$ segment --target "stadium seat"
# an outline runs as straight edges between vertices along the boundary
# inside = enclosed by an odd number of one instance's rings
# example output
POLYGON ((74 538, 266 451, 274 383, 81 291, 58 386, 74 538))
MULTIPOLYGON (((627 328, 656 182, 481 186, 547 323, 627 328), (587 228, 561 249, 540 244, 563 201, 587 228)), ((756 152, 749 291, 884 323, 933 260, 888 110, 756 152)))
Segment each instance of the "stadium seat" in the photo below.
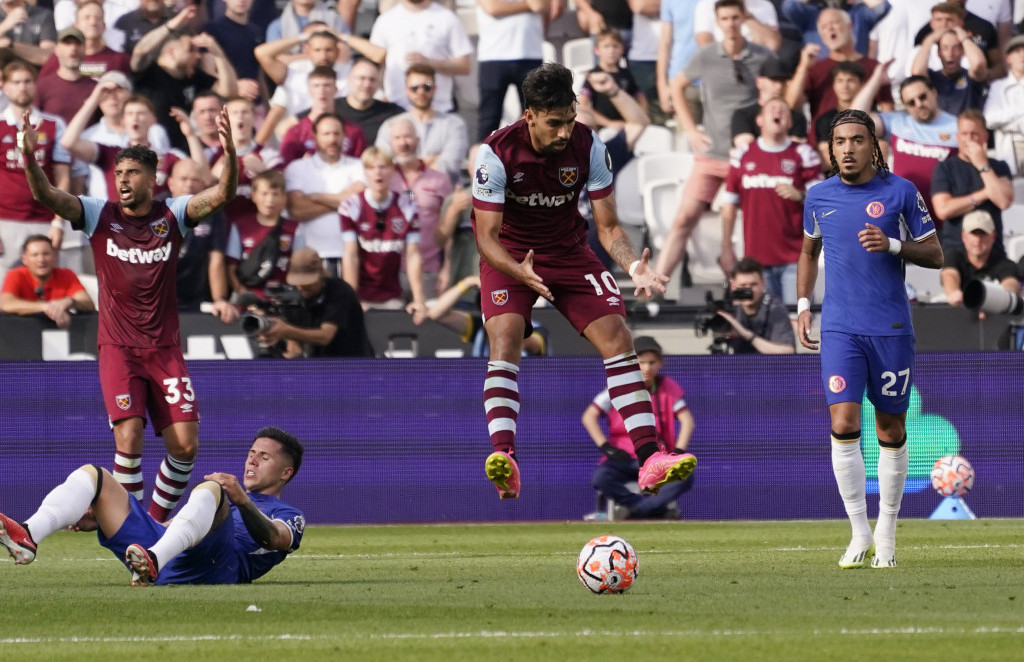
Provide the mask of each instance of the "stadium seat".
POLYGON ((653 249, 660 250, 670 228, 679 204, 679 198, 682 188, 679 180, 673 177, 641 183, 641 190, 644 218, 648 233, 648 242, 653 249))
POLYGON ((1024 235, 1024 198, 1015 198, 1015 202, 1009 208, 1002 212, 1003 232, 1005 237, 1024 235))
POLYGON ((688 267, 692 281, 696 284, 721 284, 726 278, 717 261, 721 253, 722 230, 720 214, 708 211, 701 216, 690 237, 687 247, 687 253, 689 257, 688 267))
POLYGON ((78 276, 79 280, 95 305, 99 307, 99 293, 97 276, 93 275, 83 275, 79 274, 78 276))
POLYGON ((479 33, 475 6, 469 7, 457 7, 456 13, 466 32, 468 37, 476 37, 479 33))
POLYGON ((939 270, 926 268, 910 263, 906 263, 906 268, 905 281, 908 285, 912 286, 916 293, 918 301, 924 303, 930 302, 937 297, 944 294, 939 275, 939 270))
POLYGON ((632 226, 643 227, 645 214, 638 174, 638 159, 632 159, 618 172, 615 178, 615 196, 617 213, 622 224, 632 226))
POLYGON ((696 158, 691 154, 676 152, 662 152, 639 155, 636 159, 641 192, 646 183, 668 179, 681 183, 687 179, 696 158))
POLYGON ((558 63, 559 61, 557 49, 555 45, 549 41, 544 41, 542 45, 542 60, 546 63, 550 62, 553 63, 558 63))
POLYGON ((1012 261, 1017 262, 1024 256, 1024 234, 1006 237, 1005 236, 1004 241, 1007 255, 1012 261))
POLYGON ((578 70, 588 71, 593 68, 595 63, 594 48, 593 43, 589 37, 567 40, 563 45, 562 50, 562 64, 575 72, 578 70))
POLYGON ((662 126, 652 124, 647 126, 636 142, 633 151, 637 156, 648 154, 671 152, 674 150, 674 142, 675 136, 672 130, 662 126))
POLYGON ((500 127, 507 126, 517 121, 522 117, 523 111, 519 99, 518 94, 514 86, 510 85, 507 89, 503 105, 503 109, 500 127))

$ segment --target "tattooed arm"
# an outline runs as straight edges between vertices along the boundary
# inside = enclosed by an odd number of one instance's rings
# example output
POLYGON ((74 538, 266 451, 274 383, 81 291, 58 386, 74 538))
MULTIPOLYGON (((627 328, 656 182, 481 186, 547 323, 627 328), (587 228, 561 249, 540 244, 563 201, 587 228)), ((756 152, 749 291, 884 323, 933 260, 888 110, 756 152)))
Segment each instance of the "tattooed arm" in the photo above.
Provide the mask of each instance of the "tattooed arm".
POLYGON ((614 193, 600 199, 591 200, 593 214, 599 241, 615 262, 632 277, 636 286, 635 295, 639 296, 642 291, 645 296, 650 296, 654 293, 664 293, 668 277, 657 273, 648 265, 650 250, 645 248, 642 256, 638 257, 631 241, 618 222, 614 193))
POLYGON ((220 209, 235 197, 238 179, 238 161, 226 109, 222 109, 221 113, 218 119, 218 133, 224 151, 223 166, 217 184, 200 192, 192 197, 189 201, 186 208, 186 224, 190 227, 195 227, 203 219, 220 209))
POLYGON ((20 145, 26 177, 34 199, 44 205, 57 216, 67 219, 75 229, 82 229, 84 221, 84 210, 78 198, 52 185, 41 167, 35 159, 35 152, 38 141, 38 129, 30 124, 30 111, 26 110, 23 116, 20 145))

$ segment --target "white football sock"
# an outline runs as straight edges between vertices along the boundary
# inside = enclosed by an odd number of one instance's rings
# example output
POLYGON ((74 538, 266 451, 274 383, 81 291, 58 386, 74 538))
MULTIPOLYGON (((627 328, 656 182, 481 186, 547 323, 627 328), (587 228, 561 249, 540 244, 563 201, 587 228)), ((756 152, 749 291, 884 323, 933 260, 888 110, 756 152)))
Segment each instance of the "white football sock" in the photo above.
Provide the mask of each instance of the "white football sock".
POLYGON ((77 469, 69 475, 65 482, 57 486, 46 495, 36 512, 25 523, 32 538, 37 544, 55 531, 75 524, 85 514, 97 494, 97 485, 94 476, 82 469, 77 469))
POLYGON ((909 456, 905 442, 899 449, 880 447, 878 463, 879 497, 879 515, 875 530, 875 539, 879 547, 891 554, 895 548, 895 536, 897 517, 900 509, 909 463, 909 456))
POLYGON ((200 487, 193 490, 188 500, 177 515, 172 519, 163 535, 150 549, 160 569, 172 558, 201 541, 210 532, 217 509, 217 496, 209 489, 200 487))
POLYGON ((832 437, 832 465, 839 493, 844 503, 845 509, 851 524, 853 539, 869 540, 873 537, 867 516, 866 497, 866 473, 859 439, 840 442, 832 437))

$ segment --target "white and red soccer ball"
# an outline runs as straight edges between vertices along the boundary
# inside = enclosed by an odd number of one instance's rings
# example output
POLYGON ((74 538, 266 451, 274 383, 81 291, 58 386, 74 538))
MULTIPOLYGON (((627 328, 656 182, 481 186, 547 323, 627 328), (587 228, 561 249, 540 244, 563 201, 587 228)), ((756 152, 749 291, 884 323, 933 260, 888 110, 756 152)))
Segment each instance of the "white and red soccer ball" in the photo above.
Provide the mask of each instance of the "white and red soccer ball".
POLYGON ((937 459, 931 471, 931 482, 934 489, 942 496, 964 497, 974 486, 975 473, 971 465, 964 457, 957 455, 948 455, 937 459))
POLYGON ((601 536, 591 540, 584 546, 579 555, 577 565, 577 571, 580 581, 593 593, 623 593, 633 585, 638 575, 639 566, 636 552, 628 542, 618 536, 601 536))

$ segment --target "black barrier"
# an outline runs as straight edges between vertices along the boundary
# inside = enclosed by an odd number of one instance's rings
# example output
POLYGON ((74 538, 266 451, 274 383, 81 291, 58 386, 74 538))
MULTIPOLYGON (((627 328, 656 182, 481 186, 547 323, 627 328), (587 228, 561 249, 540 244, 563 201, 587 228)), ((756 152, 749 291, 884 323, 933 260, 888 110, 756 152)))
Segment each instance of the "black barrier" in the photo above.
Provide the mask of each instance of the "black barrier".
MULTIPOLYGON (((53 322, 41 315, 24 317, 0 313, 0 361, 78 360, 96 358, 97 314, 75 315, 69 330, 58 330, 53 322)), ((402 311, 369 311, 366 315, 367 330, 378 356, 411 357, 445 357, 472 356, 473 342, 463 342, 458 334, 433 321, 416 326, 409 315, 402 311)), ((182 344, 187 359, 245 359, 254 357, 254 352, 239 323, 225 325, 212 315, 201 313, 182 313, 180 317, 182 344)), ((560 356, 580 356, 597 355, 596 350, 578 334, 557 311, 550 309, 536 309, 533 318, 547 329, 552 354, 560 356)))
MULTIPOLYGON (((76 360, 94 358, 96 353, 97 315, 75 315, 69 330, 58 330, 50 320, 42 316, 22 317, 0 313, 0 361, 76 360)), ((967 352, 1006 349, 1010 348, 1009 327, 1012 319, 1005 315, 989 315, 981 321, 973 311, 941 305, 912 307, 918 352, 967 352)), ((458 334, 434 322, 416 326, 404 311, 369 311, 366 315, 367 329, 377 355, 383 357, 448 358, 473 355, 473 342, 463 342, 458 334)), ((212 315, 200 313, 184 313, 180 316, 183 349, 188 359, 252 359, 254 353, 239 324, 225 325, 212 315)), ((597 350, 573 329, 561 314, 549 307, 533 310, 533 319, 545 327, 549 340, 550 354, 556 356, 597 356, 597 350)), ((689 321, 676 316, 671 324, 644 320, 644 332, 657 334, 658 327, 667 330, 693 327, 691 311, 689 321)))

